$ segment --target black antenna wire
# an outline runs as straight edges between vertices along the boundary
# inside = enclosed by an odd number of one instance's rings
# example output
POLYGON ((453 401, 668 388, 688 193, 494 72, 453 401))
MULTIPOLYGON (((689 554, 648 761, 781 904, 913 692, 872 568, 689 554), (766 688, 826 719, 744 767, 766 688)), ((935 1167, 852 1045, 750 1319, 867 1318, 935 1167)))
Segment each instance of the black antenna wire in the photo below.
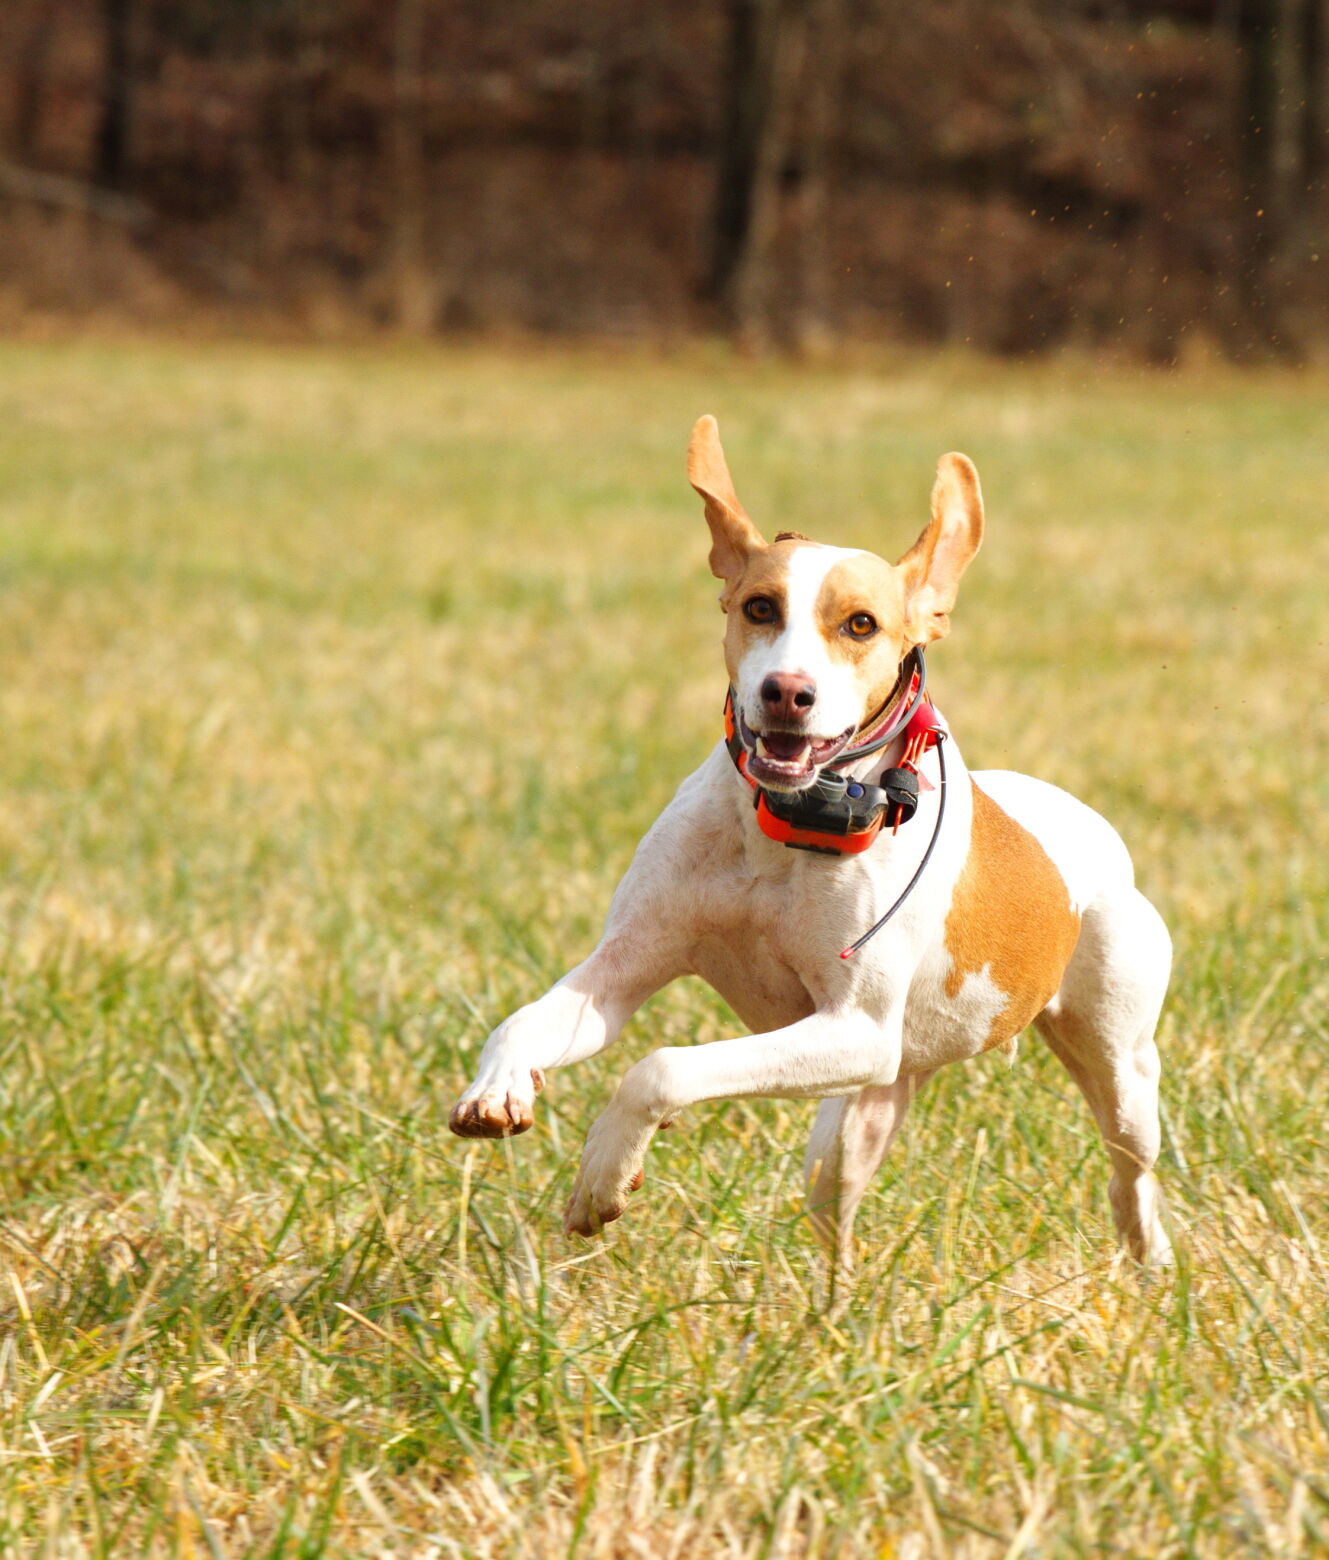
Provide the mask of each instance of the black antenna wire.
POLYGON ((849 959, 886 925, 906 901, 921 877, 930 859, 939 836, 945 812, 947 788, 944 748, 946 733, 939 728, 935 731, 939 770, 939 801, 937 819, 927 848, 916 870, 901 894, 881 918, 855 941, 840 953, 841 960, 849 959))

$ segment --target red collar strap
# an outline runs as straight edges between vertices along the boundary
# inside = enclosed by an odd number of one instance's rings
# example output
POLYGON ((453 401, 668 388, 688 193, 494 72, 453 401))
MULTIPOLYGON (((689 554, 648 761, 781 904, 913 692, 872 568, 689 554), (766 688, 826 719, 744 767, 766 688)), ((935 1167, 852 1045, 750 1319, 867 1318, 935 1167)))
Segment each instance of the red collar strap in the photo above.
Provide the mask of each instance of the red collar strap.
POLYGON ((926 664, 922 648, 914 646, 901 664, 895 688, 887 699, 882 716, 861 741, 852 745, 839 756, 834 767, 843 767, 885 747, 906 729, 924 701, 927 678, 926 664), (898 694, 902 686, 906 690, 902 695, 898 694))
POLYGON ((789 847, 836 855, 857 854, 869 849, 885 823, 895 830, 914 814, 920 784, 929 790, 932 786, 918 771, 924 754, 937 743, 943 730, 936 709, 921 696, 925 675, 921 653, 905 699, 894 702, 890 712, 864 744, 849 750, 824 769, 815 784, 800 792, 767 792, 748 772, 749 752, 739 733, 731 688, 725 703, 725 745, 740 775, 753 790, 757 819, 763 834, 789 847), (885 771, 878 786, 856 781, 839 774, 838 768, 882 747, 901 734, 905 739, 905 750, 897 766, 885 771), (891 718, 903 702, 907 719, 890 726, 891 718))

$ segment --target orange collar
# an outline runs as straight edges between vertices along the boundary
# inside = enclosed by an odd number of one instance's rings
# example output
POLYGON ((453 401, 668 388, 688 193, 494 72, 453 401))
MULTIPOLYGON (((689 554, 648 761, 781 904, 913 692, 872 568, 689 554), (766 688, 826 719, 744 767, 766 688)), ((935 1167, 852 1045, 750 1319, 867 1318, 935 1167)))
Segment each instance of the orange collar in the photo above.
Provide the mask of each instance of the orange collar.
POLYGON ((798 792, 766 791, 748 772, 749 751, 739 732, 731 687, 725 702, 725 737, 727 750, 739 774, 753 790, 757 821, 764 835, 789 847, 834 855, 860 854, 873 844, 885 822, 895 830, 912 816, 917 804, 921 757, 937 743, 942 727, 936 709, 923 697, 926 675, 921 650, 915 650, 916 665, 904 699, 896 702, 867 741, 839 755, 807 789, 798 792), (885 771, 878 786, 852 780, 838 772, 845 765, 882 748, 902 734, 906 747, 899 764, 885 771), (903 702, 904 714, 895 716, 903 702))

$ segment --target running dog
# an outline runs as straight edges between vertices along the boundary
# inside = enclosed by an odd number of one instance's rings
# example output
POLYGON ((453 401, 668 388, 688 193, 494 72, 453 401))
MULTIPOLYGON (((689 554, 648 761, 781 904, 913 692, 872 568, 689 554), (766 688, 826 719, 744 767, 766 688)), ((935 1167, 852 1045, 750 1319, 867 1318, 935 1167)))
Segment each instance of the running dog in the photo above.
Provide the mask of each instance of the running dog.
POLYGON ((1011 1044, 1031 1022, 1085 1095, 1111 1158, 1110 1204, 1122 1243, 1142 1263, 1165 1263, 1171 1255, 1153 1170, 1160 1144, 1155 1026, 1169 978, 1172 946, 1161 917, 1137 890, 1127 849, 1109 823, 1061 789, 1014 772, 968 772, 945 722, 925 696, 924 648, 946 633, 962 575, 979 548, 985 522, 977 471, 963 454, 941 457, 927 527, 898 563, 783 531, 766 543, 735 494, 713 417, 702 417, 691 434, 687 476, 703 501, 726 621, 727 733, 646 834, 613 898, 602 941, 586 961, 493 1030, 449 1124, 460 1137, 502 1137, 527 1131, 546 1072, 603 1051, 648 996, 679 975, 696 973, 712 984, 753 1033, 700 1047, 661 1047, 631 1067, 589 1133, 565 1217, 567 1232, 590 1237, 624 1212, 655 1130, 699 1102, 763 1096, 819 1099, 805 1164, 810 1219, 842 1275, 851 1270, 851 1221, 917 1090, 939 1067, 1011 1044))

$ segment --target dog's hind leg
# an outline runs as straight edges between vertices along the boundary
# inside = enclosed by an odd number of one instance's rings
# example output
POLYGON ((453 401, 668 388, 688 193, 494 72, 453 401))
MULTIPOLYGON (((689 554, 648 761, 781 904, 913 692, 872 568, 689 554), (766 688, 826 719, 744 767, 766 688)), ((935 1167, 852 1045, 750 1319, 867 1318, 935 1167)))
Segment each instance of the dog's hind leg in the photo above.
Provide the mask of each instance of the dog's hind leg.
POLYGON ((831 1261, 834 1284, 845 1285, 852 1276, 854 1264, 853 1224, 857 1209, 872 1178, 880 1166, 917 1090, 931 1076, 930 1072, 900 1077, 891 1085, 870 1086, 851 1096, 821 1101, 806 1152, 804 1168, 809 1218, 831 1261))
POLYGON ((1034 1025, 1082 1091, 1096 1119, 1113 1167, 1109 1197, 1119 1237, 1130 1253, 1143 1264, 1166 1265, 1172 1249, 1160 1218, 1162 1200, 1153 1171, 1160 1147, 1158 1088, 1160 1065, 1154 1034, 1171 969, 1171 943, 1166 927, 1152 905, 1133 887, 1096 903, 1085 912, 1080 937, 1058 993, 1034 1025))

